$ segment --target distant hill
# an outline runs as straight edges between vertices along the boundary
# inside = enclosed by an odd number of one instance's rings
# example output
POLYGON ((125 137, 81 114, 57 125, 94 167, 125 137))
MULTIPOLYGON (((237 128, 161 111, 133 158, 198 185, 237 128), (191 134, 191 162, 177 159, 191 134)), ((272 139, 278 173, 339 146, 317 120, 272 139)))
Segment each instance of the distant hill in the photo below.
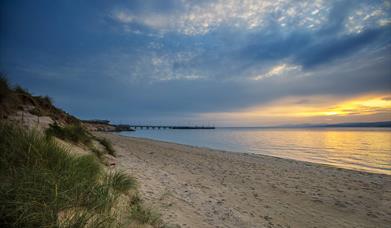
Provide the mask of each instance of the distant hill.
POLYGON ((51 98, 47 96, 34 96, 27 91, 23 88, 19 86, 12 87, 4 76, 0 74, 0 119, 5 119, 19 115, 26 118, 29 116, 43 117, 44 116, 51 118, 52 120, 64 125, 69 124, 76 124, 80 123, 80 120, 66 112, 61 109, 54 106, 51 98))
POLYGON ((119 125, 111 124, 109 120, 81 120, 59 108, 54 105, 51 98, 47 96, 34 96, 25 89, 19 86, 11 86, 6 77, 0 74, 0 120, 7 119, 22 122, 27 126, 39 126, 45 129, 49 127, 50 124, 56 123, 64 126, 70 124, 74 124, 78 125, 81 124, 86 128, 91 131, 134 131, 130 127, 123 125, 119 125))

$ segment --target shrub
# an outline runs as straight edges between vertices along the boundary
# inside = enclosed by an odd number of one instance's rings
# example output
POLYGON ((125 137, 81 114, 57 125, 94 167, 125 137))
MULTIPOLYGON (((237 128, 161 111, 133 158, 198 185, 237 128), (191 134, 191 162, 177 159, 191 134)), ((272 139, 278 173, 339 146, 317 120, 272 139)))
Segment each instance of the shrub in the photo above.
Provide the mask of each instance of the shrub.
POLYGON ((0 75, 0 102, 4 101, 2 100, 4 99, 11 93, 11 89, 10 88, 9 83, 6 77, 2 75, 0 75))
POLYGON ((15 90, 15 92, 22 95, 30 96, 32 95, 28 92, 29 91, 25 89, 18 85, 17 85, 14 90, 15 90))
POLYGON ((53 107, 53 99, 51 97, 47 96, 34 96, 34 97, 39 104, 39 105, 44 107, 49 108, 53 107))
POLYGON ((113 156, 116 156, 116 154, 111 142, 111 141, 107 140, 109 139, 96 137, 94 138, 98 141, 104 146, 107 153, 113 156))
POLYGON ((38 116, 42 116, 45 114, 38 108, 35 107, 29 111, 30 114, 38 116))
POLYGON ((142 224, 150 224, 154 226, 155 227, 163 227, 164 225, 160 215, 152 210, 153 209, 143 207, 141 204, 135 204, 131 206, 131 215, 130 217, 132 220, 140 222, 142 224))
POLYGON ((91 143, 92 137, 88 131, 83 128, 80 124, 70 124, 63 127, 60 126, 56 123, 50 125, 48 129, 46 130, 46 134, 49 136, 54 136, 64 140, 69 141, 75 143, 81 143, 88 146, 92 144, 91 143))
POLYGON ((129 178, 126 174, 119 172, 114 172, 109 175, 108 174, 108 181, 114 190, 120 193, 124 193, 131 189, 137 188, 136 187, 136 183, 135 179, 131 178, 129 178))
POLYGON ((10 113, 14 112, 17 108, 20 102, 20 101, 13 91, 10 87, 9 83, 6 77, 0 74, 0 118, 4 118, 5 117, 10 113))

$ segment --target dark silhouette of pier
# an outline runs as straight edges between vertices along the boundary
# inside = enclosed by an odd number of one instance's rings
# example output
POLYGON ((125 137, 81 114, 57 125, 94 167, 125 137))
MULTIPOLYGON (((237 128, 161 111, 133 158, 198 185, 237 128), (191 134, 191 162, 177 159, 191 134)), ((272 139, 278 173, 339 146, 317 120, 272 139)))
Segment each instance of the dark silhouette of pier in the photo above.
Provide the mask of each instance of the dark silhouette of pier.
POLYGON ((127 125, 129 128, 134 130, 139 129, 150 129, 154 130, 167 129, 181 129, 185 130, 192 129, 215 129, 215 127, 213 126, 184 126, 166 125, 127 125))
POLYGON ((168 129, 181 129, 185 130, 190 129, 201 129, 199 130, 206 129, 215 129, 215 127, 214 126, 206 125, 172 125, 152 124, 113 124, 108 120, 103 120, 95 119, 93 120, 83 120, 84 123, 94 124, 105 125, 109 126, 114 127, 114 129, 109 131, 121 132, 119 131, 133 131, 137 129, 149 129, 153 130, 168 129))

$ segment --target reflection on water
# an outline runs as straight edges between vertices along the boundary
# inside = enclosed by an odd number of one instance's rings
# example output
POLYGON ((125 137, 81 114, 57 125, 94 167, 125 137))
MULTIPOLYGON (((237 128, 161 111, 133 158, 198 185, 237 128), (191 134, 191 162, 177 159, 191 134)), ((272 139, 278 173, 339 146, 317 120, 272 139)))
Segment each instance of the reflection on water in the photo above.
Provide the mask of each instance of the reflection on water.
POLYGON ((313 162, 333 165, 338 167, 387 174, 391 175, 391 129, 359 128, 346 128, 332 129, 328 128, 318 129, 271 129, 249 128, 220 128, 213 130, 138 130, 135 132, 124 132, 120 134, 154 139, 190 145, 237 152, 246 152, 313 162))

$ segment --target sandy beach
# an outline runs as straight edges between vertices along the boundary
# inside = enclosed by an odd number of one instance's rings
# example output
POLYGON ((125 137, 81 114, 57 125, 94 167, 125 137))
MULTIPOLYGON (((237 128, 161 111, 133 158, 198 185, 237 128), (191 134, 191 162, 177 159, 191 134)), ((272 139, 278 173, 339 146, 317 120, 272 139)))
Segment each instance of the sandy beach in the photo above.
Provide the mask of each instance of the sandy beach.
POLYGON ((122 136, 110 133, 95 133, 111 140, 117 152, 117 168, 125 171, 138 179, 142 195, 147 204, 161 212, 164 220, 170 224, 186 227, 391 227, 391 176, 347 170, 321 165, 267 156, 227 152, 163 142, 122 136))

